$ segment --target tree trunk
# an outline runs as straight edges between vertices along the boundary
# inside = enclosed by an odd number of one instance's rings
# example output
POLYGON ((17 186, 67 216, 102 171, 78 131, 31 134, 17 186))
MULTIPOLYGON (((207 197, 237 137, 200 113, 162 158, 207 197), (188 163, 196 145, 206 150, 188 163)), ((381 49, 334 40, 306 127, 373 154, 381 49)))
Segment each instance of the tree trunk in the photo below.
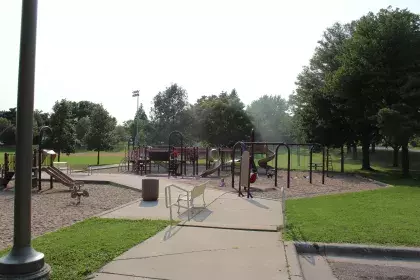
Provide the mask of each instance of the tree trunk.
POLYGON ((341 149, 341 167, 340 165, 341 169, 340 172, 343 173, 344 173, 344 162, 345 158, 344 153, 344 147, 342 144, 341 149))
POLYGON ((409 175, 409 156, 408 143, 404 143, 406 144, 402 145, 402 172, 404 177, 408 177, 409 175))
POLYGON ((374 141, 371 145, 371 152, 374 153, 376 152, 376 145, 374 141))
POLYGON ((397 146, 393 146, 393 167, 398 167, 399 149, 401 147, 397 146))
POLYGON ((352 151, 353 153, 352 158, 353 160, 357 160, 357 146, 358 145, 354 144, 352 146, 352 151))
POLYGON ((57 161, 60 162, 61 153, 60 149, 58 152, 58 156, 57 161))
POLYGON ((97 165, 101 164, 100 163, 100 151, 98 148, 97 155, 97 165))
POLYGON ((347 154, 350 155, 351 153, 351 145, 347 144, 347 154))
POLYGON ((362 142, 362 170, 372 170, 371 166, 370 165, 370 143, 369 139, 364 139, 362 142))

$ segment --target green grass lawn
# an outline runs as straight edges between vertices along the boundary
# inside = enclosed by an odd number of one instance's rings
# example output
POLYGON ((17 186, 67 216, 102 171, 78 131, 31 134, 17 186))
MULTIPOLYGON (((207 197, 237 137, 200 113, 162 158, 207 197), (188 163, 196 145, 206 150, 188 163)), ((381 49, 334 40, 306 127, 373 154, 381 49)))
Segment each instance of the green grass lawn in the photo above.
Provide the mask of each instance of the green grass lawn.
MULTIPOLYGON (((60 160, 62 162, 68 162, 72 168, 81 168, 86 167, 89 165, 97 165, 97 156, 96 152, 88 152, 84 153, 70 154, 69 156, 65 155, 61 155, 60 160)), ((111 164, 119 164, 124 156, 124 153, 118 152, 100 152, 100 165, 111 164)))
MULTIPOLYGON (((51 279, 68 280, 86 279, 86 276, 93 273, 119 255, 141 242, 151 237, 171 223, 170 222, 161 220, 129 220, 109 219, 91 218, 55 232, 46 234, 33 240, 33 247, 37 250, 45 254, 46 262, 51 265, 53 273, 51 279)), ((7 251, 1 251, 0 255, 4 255, 7 251)))
POLYGON ((419 205, 420 197, 420 188, 407 186, 399 186, 383 189, 345 194, 323 196, 319 197, 289 200, 286 202, 287 228, 285 235, 287 239, 303 241, 350 243, 393 245, 420 246, 420 209, 419 205))

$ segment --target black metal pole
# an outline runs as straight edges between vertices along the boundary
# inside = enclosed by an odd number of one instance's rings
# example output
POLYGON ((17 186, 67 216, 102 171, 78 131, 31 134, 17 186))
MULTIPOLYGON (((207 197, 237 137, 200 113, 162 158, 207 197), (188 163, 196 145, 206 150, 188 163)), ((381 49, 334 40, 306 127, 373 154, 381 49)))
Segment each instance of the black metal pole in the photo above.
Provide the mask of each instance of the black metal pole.
POLYGON ((32 174, 32 161, 28 159, 32 158, 33 124, 34 91, 35 73, 35 62, 37 15, 37 0, 23 0, 22 5, 21 34, 17 105, 16 148, 16 180, 14 208, 14 231, 13 248, 8 254, 0 259, 0 278, 7 279, 49 279, 50 267, 45 263, 43 254, 34 250, 31 245, 31 196, 32 174))
POLYGON ((284 145, 286 146, 288 153, 288 159, 287 176, 287 188, 290 188, 290 174, 291 164, 291 160, 290 160, 291 158, 290 149, 287 144, 284 145))
POLYGON ((313 144, 310 148, 309 161, 309 181, 311 185, 312 183, 312 173, 313 157, 313 146, 314 148, 313 144))
MULTIPOLYGON (((50 176, 50 189, 54 188, 53 187, 53 178, 54 177, 50 176)), ((50 157, 50 167, 53 167, 53 158, 51 154, 50 157)))
POLYGON ((235 165, 234 161, 235 159, 235 155, 236 143, 232 149, 232 153, 231 158, 232 156, 231 169, 231 177, 232 175, 231 181, 232 185, 231 186, 232 188, 236 188, 234 186, 234 177, 235 165))
POLYGON ((127 150, 128 148, 127 155, 127 171, 131 170, 130 169, 130 158, 131 160, 130 151, 130 141, 132 140, 128 140, 127 147, 128 147, 127 150))
POLYGON ((168 179, 170 178, 171 162, 171 138, 169 135, 168 146, 168 179))
POLYGON ((281 145, 280 143, 279 145, 277 145, 275 152, 275 187, 279 186, 278 185, 277 173, 278 165, 278 150, 281 145))
POLYGON ((326 155, 327 153, 326 162, 326 166, 327 176, 328 178, 330 174, 329 165, 329 147, 327 147, 326 155))
POLYGON ((206 147, 206 161, 205 168, 207 171, 208 167, 208 163, 209 159, 208 152, 209 154, 209 149, 210 148, 206 147))
POLYGON ((194 155, 196 168, 196 175, 200 174, 198 173, 199 171, 198 167, 199 155, 199 149, 200 148, 196 147, 196 154, 194 155))
MULTIPOLYGON (((251 131, 251 139, 250 139, 252 143, 251 146, 251 151, 250 158, 252 170, 252 173, 256 171, 255 169, 254 171, 254 149, 255 133, 253 128, 251 131)), ((250 192, 250 180, 248 180, 247 197, 248 198, 252 197, 251 193, 250 192)))
POLYGON ((326 183, 325 182, 325 146, 322 147, 323 152, 322 161, 323 159, 322 166, 322 184, 326 183))
POLYGON ((42 163, 41 158, 42 154, 41 149, 41 142, 43 130, 41 129, 40 131, 38 147, 38 191, 41 191, 42 187, 41 182, 42 171, 41 173, 42 163))

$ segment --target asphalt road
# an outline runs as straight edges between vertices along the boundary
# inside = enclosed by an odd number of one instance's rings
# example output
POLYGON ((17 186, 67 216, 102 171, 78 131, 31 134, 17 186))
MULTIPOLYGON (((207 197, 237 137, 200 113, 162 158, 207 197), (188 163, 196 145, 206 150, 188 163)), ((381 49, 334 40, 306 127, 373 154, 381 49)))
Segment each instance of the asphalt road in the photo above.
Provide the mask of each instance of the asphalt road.
POLYGON ((408 261, 397 261, 382 259, 383 260, 361 259, 331 257, 327 257, 327 260, 334 275, 338 280, 408 280, 420 280, 420 262, 408 261))
POLYGON ((393 280, 420 280, 420 260, 416 261, 382 259, 360 258, 340 257, 313 255, 304 254, 306 255, 299 255, 299 260, 305 280, 393 280))

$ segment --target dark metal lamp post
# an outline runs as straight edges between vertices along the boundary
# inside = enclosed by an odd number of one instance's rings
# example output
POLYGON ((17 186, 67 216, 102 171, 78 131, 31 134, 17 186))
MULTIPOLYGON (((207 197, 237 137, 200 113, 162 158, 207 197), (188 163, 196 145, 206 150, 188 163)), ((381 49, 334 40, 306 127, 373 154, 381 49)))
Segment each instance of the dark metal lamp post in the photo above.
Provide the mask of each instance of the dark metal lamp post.
POLYGON ((42 184, 41 179, 42 169, 41 171, 42 165, 42 152, 41 147, 43 136, 43 132, 47 130, 49 130, 51 134, 52 133, 52 129, 50 127, 46 126, 42 126, 39 131, 38 151, 38 190, 41 191, 42 184))
POLYGON ((21 33, 17 107, 16 158, 16 172, 14 210, 14 231, 13 248, 8 254, 0 259, 0 279, 18 279, 22 280, 27 279, 49 279, 50 267, 45 263, 43 254, 34 250, 31 245, 31 205, 32 171, 32 159, 33 121, 34 91, 35 69, 36 33, 37 17, 37 0, 22 0, 22 7, 21 33))

